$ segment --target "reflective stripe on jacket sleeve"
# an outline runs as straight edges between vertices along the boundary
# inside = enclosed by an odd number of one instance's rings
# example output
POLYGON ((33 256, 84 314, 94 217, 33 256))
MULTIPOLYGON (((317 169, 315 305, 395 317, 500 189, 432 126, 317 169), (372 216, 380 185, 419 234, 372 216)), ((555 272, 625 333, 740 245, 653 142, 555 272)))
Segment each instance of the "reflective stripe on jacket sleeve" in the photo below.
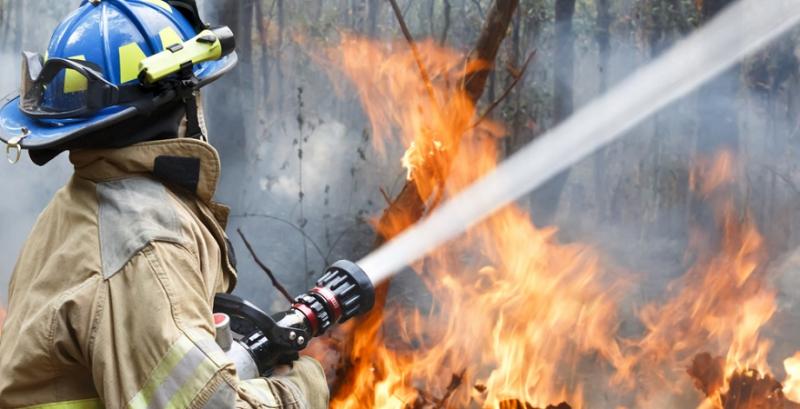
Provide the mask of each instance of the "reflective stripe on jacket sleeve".
POLYGON ((52 403, 46 404, 27 407, 22 409, 103 409, 104 407, 99 399, 95 398, 96 399, 90 399, 70 401, 52 403))

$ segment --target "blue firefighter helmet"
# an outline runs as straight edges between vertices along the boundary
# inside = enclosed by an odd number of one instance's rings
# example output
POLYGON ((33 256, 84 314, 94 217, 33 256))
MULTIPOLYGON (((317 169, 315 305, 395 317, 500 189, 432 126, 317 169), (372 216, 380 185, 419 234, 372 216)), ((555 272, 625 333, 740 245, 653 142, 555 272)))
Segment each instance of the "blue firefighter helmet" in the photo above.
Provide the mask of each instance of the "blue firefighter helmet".
POLYGON ((15 149, 43 150, 60 149, 83 136, 111 126, 138 115, 151 112, 177 99, 192 100, 198 89, 217 79, 234 67, 237 61, 233 34, 225 27, 213 29, 201 22, 195 0, 84 0, 80 7, 63 20, 53 34, 45 56, 24 51, 22 61, 22 82, 19 92, 0 100, 0 139, 15 149))

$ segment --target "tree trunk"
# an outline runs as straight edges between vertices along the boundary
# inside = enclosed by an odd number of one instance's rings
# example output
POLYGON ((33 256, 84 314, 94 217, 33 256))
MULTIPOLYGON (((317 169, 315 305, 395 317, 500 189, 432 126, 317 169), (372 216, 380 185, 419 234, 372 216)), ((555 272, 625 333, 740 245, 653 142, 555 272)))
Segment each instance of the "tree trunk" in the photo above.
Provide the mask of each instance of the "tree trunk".
MULTIPOLYGON (((699 126, 698 153, 710 154, 722 149, 727 149, 734 153, 738 150, 738 139, 739 135, 738 128, 737 97, 740 86, 740 66, 736 65, 702 87, 697 94, 701 99, 698 106, 699 126), (704 96, 713 96, 713 98, 704 98, 704 96)), ((704 0, 701 12, 701 19, 703 23, 711 20, 719 12, 734 1, 730 0, 704 0)))
POLYGON ((442 45, 446 43, 450 26, 451 20, 450 22, 451 16, 451 5, 450 0, 444 0, 444 7, 443 11, 444 25, 438 42, 442 45))
POLYGON ((555 58, 554 65, 555 69, 554 78, 554 105, 553 120, 554 124, 558 124, 572 114, 573 108, 574 51, 575 39, 572 24, 575 8, 575 0, 555 0, 555 58))
POLYGON ((314 10, 312 14, 312 21, 316 22, 320 22, 321 19, 323 14, 323 10, 324 2, 326 0, 318 0, 314 2, 314 10))
MULTIPOLYGON (((518 90, 513 93, 512 97, 508 98, 505 102, 506 107, 512 107, 513 111, 510 127, 510 134, 504 140, 504 155, 507 157, 512 155, 518 148, 526 143, 522 130, 522 124, 524 119, 521 110, 521 92, 518 90)), ((508 58, 509 64, 518 69, 521 65, 521 33, 522 13, 517 13, 514 18, 511 39, 511 45, 508 58)), ((509 74, 505 88, 511 86, 515 78, 509 74)), ((489 99, 493 101, 496 98, 490 94, 489 99)), ((496 76, 496 72, 493 72, 492 76, 496 76)), ((524 75, 521 72, 517 75, 524 75)))
POLYGON ((369 36, 374 38, 377 34, 378 22, 378 18, 380 14, 381 6, 383 4, 383 0, 370 0, 368 6, 368 32, 369 36))
POLYGON ((338 9, 341 13, 341 21, 340 25, 343 27, 351 27, 350 22, 350 13, 349 0, 340 0, 339 4, 338 9))
POLYGON ((366 33, 367 7, 366 0, 351 0, 350 7, 350 13, 352 20, 352 28, 355 32, 362 33, 366 33))
POLYGON ((429 29, 430 35, 432 38, 435 34, 435 8, 436 0, 429 0, 429 2, 428 6, 429 6, 427 19, 429 23, 429 29))
MULTIPOLYGON (((256 9, 256 22, 259 35, 258 39, 260 47, 261 57, 260 65, 261 71, 261 92, 258 93, 258 100, 256 103, 261 107, 266 106, 269 100, 271 88, 270 78, 271 72, 271 59, 269 54, 268 41, 269 29, 271 22, 273 10, 271 8, 268 16, 264 14, 262 1, 256 1, 255 5, 256 9)), ((277 4, 273 1, 272 5, 273 7, 277 4)))
MULTIPOLYGON (((610 34, 612 19, 610 8, 610 0, 596 0, 596 22, 595 39, 598 49, 598 72, 599 78, 598 91, 598 95, 602 95, 607 92, 609 83, 609 76, 611 49, 610 34)), ((608 191, 606 186, 607 148, 597 151, 593 156, 593 186, 595 194, 596 213, 599 220, 603 220, 607 215, 604 204, 609 202, 605 196, 608 191)))
MULTIPOLYGON (((652 181, 645 186, 642 190, 647 193, 644 200, 645 216, 645 221, 641 224, 643 237, 647 237, 654 232, 666 232, 661 222, 662 199, 669 194, 668 189, 663 182, 663 168, 662 163, 664 147, 664 142, 669 136, 669 124, 666 120, 670 114, 666 112, 659 112, 653 115, 653 136, 649 143, 650 160, 653 168, 652 173, 646 174, 645 178, 652 181)), ((672 36, 676 27, 674 23, 675 17, 672 13, 677 12, 673 8, 672 0, 650 0, 650 4, 647 3, 649 19, 647 36, 651 59, 659 57, 671 44, 672 36)), ((664 223, 670 227, 675 224, 664 223)))
POLYGON ((596 31, 595 38, 598 48, 598 69, 600 73, 600 80, 599 89, 601 94, 607 90, 609 77, 608 74, 611 48, 610 43, 610 31, 612 19, 610 12, 610 0, 596 0, 597 13, 596 18, 596 22, 597 26, 596 31))
POLYGON ((283 101, 285 89, 284 88, 283 59, 282 61, 284 41, 284 36, 286 25, 286 21, 285 4, 284 0, 277 0, 277 11, 278 35, 275 53, 275 62, 277 86, 277 100, 276 98, 277 107, 275 107, 279 113, 283 113, 284 101, 283 101))
MULTIPOLYGON (((573 111, 574 50, 575 39, 573 29, 573 19, 575 8, 575 0, 555 0, 555 41, 553 115, 553 125, 555 126, 571 115, 573 111)), ((560 201, 561 195, 569 176, 568 170, 561 173, 552 179, 535 192, 532 197, 533 217, 535 223, 539 225, 548 225, 554 222, 560 201)))
MULTIPOLYGON (((475 47, 468 58, 469 62, 479 60, 494 63, 501 44, 505 38, 513 16, 518 4, 518 0, 496 0, 489 9, 486 21, 477 42, 475 47)), ((473 102, 477 103, 483 94, 488 74, 492 71, 493 67, 477 71, 466 77, 464 81, 463 86, 473 102)))

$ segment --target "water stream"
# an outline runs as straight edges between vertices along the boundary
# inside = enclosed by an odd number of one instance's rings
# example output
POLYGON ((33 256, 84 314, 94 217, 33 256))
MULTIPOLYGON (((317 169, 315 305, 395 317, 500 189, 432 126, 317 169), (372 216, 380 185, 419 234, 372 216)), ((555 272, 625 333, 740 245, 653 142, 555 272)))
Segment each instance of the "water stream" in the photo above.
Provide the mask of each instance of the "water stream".
POLYGON ((543 135, 501 164, 492 172, 444 204, 426 218, 358 262, 375 283, 381 282, 432 250, 457 236, 495 211, 540 186, 549 179, 616 139, 654 113, 689 93, 791 28, 800 20, 800 0, 741 0, 729 7, 714 19, 653 62, 643 67, 606 94, 596 99, 560 125, 543 135))

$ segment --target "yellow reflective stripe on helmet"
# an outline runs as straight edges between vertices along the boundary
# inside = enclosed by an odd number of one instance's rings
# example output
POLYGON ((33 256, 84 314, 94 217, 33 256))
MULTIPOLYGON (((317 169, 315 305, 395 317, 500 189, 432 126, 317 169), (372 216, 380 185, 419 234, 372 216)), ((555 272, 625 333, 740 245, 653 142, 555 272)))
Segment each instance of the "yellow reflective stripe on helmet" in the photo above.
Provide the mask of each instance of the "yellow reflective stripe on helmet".
POLYGON ((172 9, 169 4, 162 0, 143 0, 146 2, 159 7, 165 10, 165 11, 172 12, 172 9))
MULTIPOLYGON (((84 76, 73 70, 67 69, 65 74, 64 85, 64 94, 86 91, 88 88, 88 80, 84 76)), ((69 57, 69 59, 84 61, 87 61, 84 55, 77 56, 69 57)))
POLYGON ((213 378, 220 369, 209 357, 185 335, 178 339, 152 373, 144 386, 128 404, 129 409, 168 408, 182 409, 188 407, 204 388, 213 378))
POLYGON ((165 50, 170 46, 177 44, 181 44, 183 41, 180 35, 176 33, 174 29, 170 27, 167 27, 159 32, 159 36, 162 44, 163 50, 165 50))
POLYGON ((70 401, 52 403, 46 404, 27 407, 22 409, 104 409, 102 402, 98 399, 90 399, 70 401))
POLYGON ((125 83, 138 78, 139 72, 139 63, 147 57, 136 42, 124 45, 119 48, 120 76, 120 83, 125 83))

